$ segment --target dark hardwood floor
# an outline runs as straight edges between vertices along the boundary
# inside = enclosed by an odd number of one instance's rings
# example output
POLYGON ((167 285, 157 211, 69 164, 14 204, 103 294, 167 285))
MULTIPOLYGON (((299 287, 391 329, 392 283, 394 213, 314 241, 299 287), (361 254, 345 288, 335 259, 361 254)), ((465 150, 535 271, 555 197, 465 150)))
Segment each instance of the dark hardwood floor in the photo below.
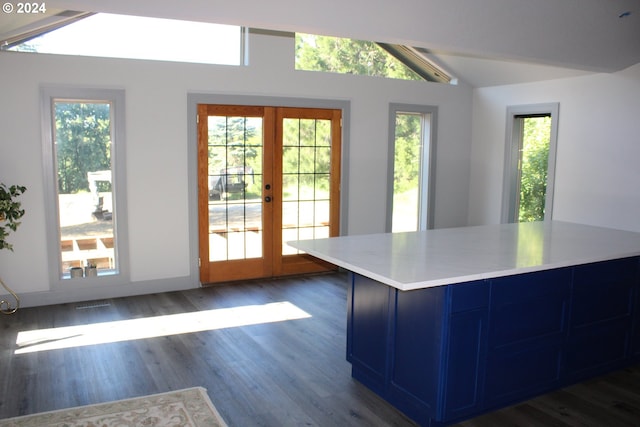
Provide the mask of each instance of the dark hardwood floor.
MULTIPOLYGON (((345 360, 346 306, 346 276, 341 273, 300 278, 256 281, 177 292, 113 299, 89 308, 76 304, 24 308, 12 316, 0 316, 0 418, 4 418, 197 386, 205 387, 218 410, 230 426, 414 426, 409 419, 350 377, 350 364, 345 360), (287 301, 311 317, 265 323, 215 327, 202 320, 183 321, 179 314, 205 311, 205 319, 212 319, 229 307, 256 306, 287 301), (63 327, 109 322, 113 326, 130 319, 140 319, 124 325, 126 333, 157 335, 145 338, 48 350, 21 352, 38 349, 40 345, 66 343, 91 333, 67 331, 63 327), (17 347, 18 332, 50 328, 66 332, 62 337, 41 337, 17 347), (165 332, 202 323, 201 331, 183 333, 165 332), (155 318, 151 323, 143 323, 145 318, 155 318)), ((634 367, 458 424, 457 427, 512 426, 640 426, 640 367, 634 367)), ((246 315, 235 313, 226 321, 241 322, 246 315)), ((107 333, 103 330, 96 333, 104 338, 107 333)))

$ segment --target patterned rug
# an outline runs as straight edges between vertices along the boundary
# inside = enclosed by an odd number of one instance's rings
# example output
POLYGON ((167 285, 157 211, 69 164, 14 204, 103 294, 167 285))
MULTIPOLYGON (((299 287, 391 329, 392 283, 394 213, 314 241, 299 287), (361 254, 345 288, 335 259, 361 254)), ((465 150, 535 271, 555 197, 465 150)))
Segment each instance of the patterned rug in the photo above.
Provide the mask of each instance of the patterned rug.
POLYGON ((144 427, 227 427, 225 423, 211 402, 205 389, 201 387, 187 389, 112 402, 66 409, 0 420, 0 427, 109 427, 113 426, 144 427))

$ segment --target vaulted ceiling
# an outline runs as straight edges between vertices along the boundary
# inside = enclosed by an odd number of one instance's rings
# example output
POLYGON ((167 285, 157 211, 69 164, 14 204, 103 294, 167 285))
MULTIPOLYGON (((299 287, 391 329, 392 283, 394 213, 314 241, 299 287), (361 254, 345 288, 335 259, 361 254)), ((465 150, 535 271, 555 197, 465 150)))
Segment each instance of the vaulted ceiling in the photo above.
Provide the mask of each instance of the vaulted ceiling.
MULTIPOLYGON (((596 72, 616 72, 640 62, 640 0, 331 0, 309 2, 298 0, 243 0, 232 2, 225 0, 93 0, 47 0, 49 10, 71 10, 115 13, 202 21, 284 31, 297 31, 414 46, 428 50, 434 59, 459 78, 475 86, 488 86, 571 76, 596 72)), ((0 19, 0 34, 8 28, 9 20, 18 16, 4 14, 0 19)))

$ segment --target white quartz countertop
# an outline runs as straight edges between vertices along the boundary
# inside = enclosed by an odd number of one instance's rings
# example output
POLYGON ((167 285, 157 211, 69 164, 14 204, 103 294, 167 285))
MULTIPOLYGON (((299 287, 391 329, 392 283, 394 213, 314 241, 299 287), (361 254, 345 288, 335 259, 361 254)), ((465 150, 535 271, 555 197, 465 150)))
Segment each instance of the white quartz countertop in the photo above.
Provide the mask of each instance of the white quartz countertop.
POLYGON ((504 276, 640 255, 640 233, 555 221, 481 226, 441 229, 419 232, 360 235, 288 242, 293 246, 323 260, 402 290, 409 290, 504 276))

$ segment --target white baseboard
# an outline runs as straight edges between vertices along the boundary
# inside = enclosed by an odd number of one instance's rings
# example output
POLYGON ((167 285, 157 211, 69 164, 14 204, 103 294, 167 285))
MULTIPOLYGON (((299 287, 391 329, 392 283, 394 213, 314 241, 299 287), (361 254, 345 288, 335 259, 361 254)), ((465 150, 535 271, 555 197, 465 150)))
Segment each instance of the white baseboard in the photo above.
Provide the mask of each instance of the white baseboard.
MULTIPOLYGON (((33 307, 57 304, 71 303, 101 299, 114 298, 155 293, 192 289, 200 287, 199 282, 191 276, 135 282, 124 285, 101 287, 84 288, 71 290, 54 290, 43 292, 36 292, 23 294, 19 294, 21 308, 33 307)), ((5 300, 14 305, 14 298, 9 294, 0 296, 0 300, 5 300)))

